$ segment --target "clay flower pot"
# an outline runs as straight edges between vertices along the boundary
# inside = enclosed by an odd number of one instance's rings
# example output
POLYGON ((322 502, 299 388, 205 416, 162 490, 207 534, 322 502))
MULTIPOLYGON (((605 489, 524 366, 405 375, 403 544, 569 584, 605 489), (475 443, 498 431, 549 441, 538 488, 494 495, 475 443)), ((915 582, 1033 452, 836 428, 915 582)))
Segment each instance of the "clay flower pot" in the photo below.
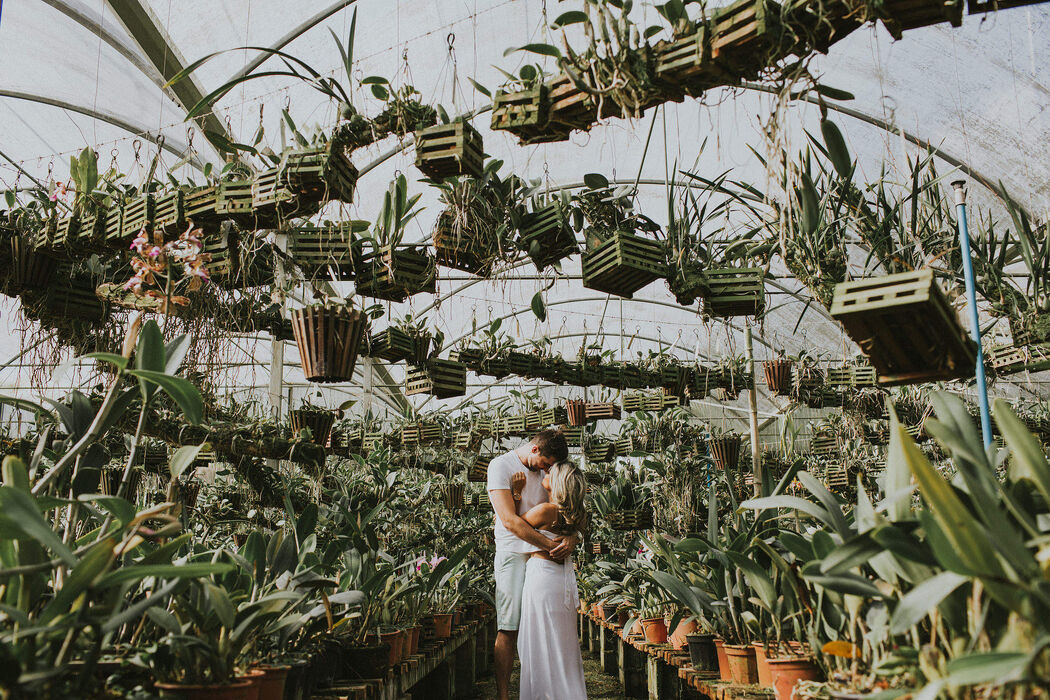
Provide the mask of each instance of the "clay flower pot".
POLYGON ((183 700, 252 700, 258 697, 258 688, 251 680, 240 679, 225 685, 186 685, 156 682, 155 687, 161 698, 177 698, 183 700))
POLYGON ((400 662, 404 646, 404 630, 397 630, 395 631, 379 633, 380 642, 389 645, 388 664, 392 666, 400 662))
POLYGON ((716 638, 715 643, 719 675, 720 679, 726 681, 731 680, 731 677, 728 656, 725 650, 724 642, 721 638, 716 638))
POLYGON ((667 642, 667 629, 665 621, 662 617, 656 617, 654 618, 646 618, 641 620, 642 628, 647 642, 657 644, 662 644, 667 642))
POLYGON ((820 680, 822 676, 820 670, 812 659, 807 657, 790 657, 770 658, 768 663, 771 673, 776 700, 795 700, 794 687, 799 681, 814 680, 820 680))
POLYGON ((285 665, 261 665, 253 668, 260 671, 264 674, 258 681, 259 691, 259 700, 283 700, 285 692, 286 680, 292 667, 285 665))
POLYGON ((747 685, 756 684, 758 680, 756 660, 754 647, 750 645, 724 645, 728 663, 731 682, 747 685))
POLYGON ((620 628, 624 627, 627 623, 630 617, 630 612, 627 608, 623 608, 618 611, 617 618, 617 623, 620 628))
POLYGON ((672 646, 676 650, 682 650, 686 648, 687 644, 687 636, 695 632, 697 628, 697 624, 695 620, 687 620, 683 619, 678 624, 670 635, 669 640, 672 646))
POLYGON ((447 639, 451 636, 452 622, 453 617, 452 613, 433 614, 434 631, 436 639, 447 639))
POLYGON ((418 652, 420 639, 422 631, 422 628, 419 624, 406 630, 406 634, 404 652, 403 656, 406 658, 414 655, 418 652))
POLYGON ((714 635, 708 634, 687 634, 687 639, 691 663, 694 669, 699 672, 717 673, 719 669, 718 652, 716 646, 714 635))
POLYGON ((767 654, 767 648, 763 642, 754 642, 753 646, 755 650, 756 667, 758 676, 758 684, 765 686, 772 687, 772 680, 770 668, 768 662, 770 658, 767 654))

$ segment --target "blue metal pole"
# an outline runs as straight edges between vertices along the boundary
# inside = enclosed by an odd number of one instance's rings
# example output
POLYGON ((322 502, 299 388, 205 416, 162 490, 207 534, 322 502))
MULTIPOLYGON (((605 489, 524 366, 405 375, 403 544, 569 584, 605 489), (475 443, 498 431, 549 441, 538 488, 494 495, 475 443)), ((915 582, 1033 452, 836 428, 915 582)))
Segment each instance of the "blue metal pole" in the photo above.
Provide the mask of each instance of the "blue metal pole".
POLYGON ((975 283, 971 257, 967 216, 965 180, 959 180, 952 183, 955 189, 961 254, 971 323, 971 334, 977 345, 976 382, 979 398, 982 434, 985 448, 992 444, 992 434, 983 349, 976 298, 975 283))

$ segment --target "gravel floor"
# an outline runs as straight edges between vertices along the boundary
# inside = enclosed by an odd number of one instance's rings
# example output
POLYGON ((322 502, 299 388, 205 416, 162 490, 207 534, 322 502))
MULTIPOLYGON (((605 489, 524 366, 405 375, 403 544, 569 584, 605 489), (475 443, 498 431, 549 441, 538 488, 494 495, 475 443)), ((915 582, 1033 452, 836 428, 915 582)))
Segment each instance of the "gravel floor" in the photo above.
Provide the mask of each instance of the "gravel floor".
MULTIPOLYGON (((584 652, 583 657, 585 674, 589 700, 600 699, 619 699, 624 697, 622 690, 617 679, 603 672, 595 655, 584 652)), ((476 686, 475 700, 495 700, 496 696, 494 678, 490 673, 476 686)), ((517 690, 519 683, 518 665, 516 662, 511 684, 511 698, 517 698, 517 690)))

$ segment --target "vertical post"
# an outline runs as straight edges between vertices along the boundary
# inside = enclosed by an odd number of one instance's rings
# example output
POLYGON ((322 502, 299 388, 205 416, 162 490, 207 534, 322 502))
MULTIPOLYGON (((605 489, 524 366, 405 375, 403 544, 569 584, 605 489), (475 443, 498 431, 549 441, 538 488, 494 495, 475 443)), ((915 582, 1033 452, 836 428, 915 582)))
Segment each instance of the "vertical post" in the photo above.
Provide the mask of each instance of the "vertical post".
MULTIPOLYGON (((274 337, 271 342, 271 364, 269 370, 269 377, 268 392, 272 410, 272 418, 279 423, 282 417, 282 404, 285 340, 274 337)), ((285 315, 287 304, 284 294, 285 273, 283 259, 278 255, 275 261, 275 283, 274 290, 279 292, 281 296, 281 319, 285 315)), ((275 236, 275 247, 283 252, 287 247, 286 234, 279 231, 275 236)), ((268 466, 275 469, 278 464, 277 460, 267 460, 268 466)))
POLYGON ((753 491, 755 497, 762 497, 763 485, 764 481, 759 440, 759 431, 757 409, 757 399, 756 378, 757 372, 753 352, 752 330, 749 322, 745 327, 745 346, 747 363, 752 372, 751 386, 748 393, 749 415, 751 442, 753 481, 753 491))
POLYGON ((990 414, 980 325, 976 298, 975 283, 969 239, 966 200, 965 180, 958 180, 951 183, 955 189, 958 221, 960 246, 971 326, 971 334, 977 345, 976 378, 976 386, 979 397, 983 442, 986 448, 991 445, 992 440, 990 414))

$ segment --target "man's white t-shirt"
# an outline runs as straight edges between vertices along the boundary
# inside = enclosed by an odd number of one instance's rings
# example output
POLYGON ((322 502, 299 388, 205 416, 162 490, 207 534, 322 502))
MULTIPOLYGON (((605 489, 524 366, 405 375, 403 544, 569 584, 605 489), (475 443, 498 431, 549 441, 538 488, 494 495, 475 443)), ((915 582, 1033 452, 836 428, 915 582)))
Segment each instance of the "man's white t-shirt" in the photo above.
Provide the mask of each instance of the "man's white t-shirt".
MULTIPOLYGON (((549 500, 547 491, 541 486, 545 473, 541 470, 532 471, 523 464, 516 454, 512 451, 494 458, 489 465, 487 473, 487 491, 511 489, 511 476, 518 472, 525 472, 526 480, 517 512, 521 515, 533 507, 549 500)), ((541 551, 537 547, 517 537, 506 528, 499 517, 495 517, 495 544, 497 552, 527 553, 541 551)))

